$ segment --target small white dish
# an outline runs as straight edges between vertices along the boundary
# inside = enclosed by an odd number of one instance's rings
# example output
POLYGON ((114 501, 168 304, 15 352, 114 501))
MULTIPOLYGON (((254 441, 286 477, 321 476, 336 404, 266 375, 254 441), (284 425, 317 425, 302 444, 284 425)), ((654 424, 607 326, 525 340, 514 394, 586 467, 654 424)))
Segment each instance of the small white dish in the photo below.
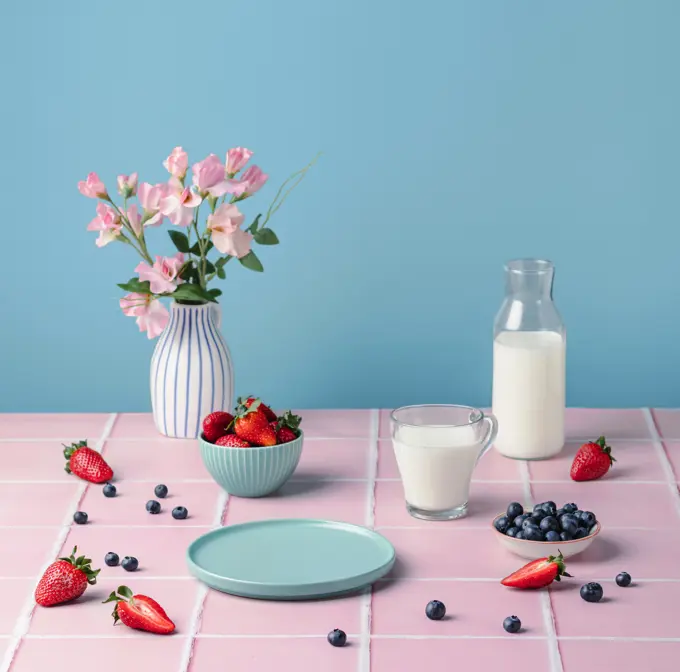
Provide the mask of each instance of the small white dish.
POLYGON ((585 551, 592 543, 601 530, 600 522, 596 523, 594 532, 585 538, 569 541, 550 542, 540 541, 532 541, 510 537, 498 531, 495 527, 495 521, 506 514, 505 512, 496 516, 491 523, 493 531, 501 545, 514 554, 529 560, 534 560, 546 557, 551 555, 556 556, 561 552, 565 559, 572 557, 585 551))

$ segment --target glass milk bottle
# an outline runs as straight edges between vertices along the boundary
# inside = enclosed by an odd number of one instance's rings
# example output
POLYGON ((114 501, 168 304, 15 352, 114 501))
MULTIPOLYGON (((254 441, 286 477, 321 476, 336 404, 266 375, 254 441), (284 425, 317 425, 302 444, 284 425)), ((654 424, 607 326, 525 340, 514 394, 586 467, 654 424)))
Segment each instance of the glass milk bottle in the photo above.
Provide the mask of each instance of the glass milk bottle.
POLYGON ((550 261, 531 259, 512 260, 505 266, 506 282, 506 295, 495 321, 493 355, 493 412, 498 422, 498 433, 495 443, 496 450, 507 457, 521 459, 545 459, 557 455, 564 446, 566 330, 552 298, 554 267, 550 261))

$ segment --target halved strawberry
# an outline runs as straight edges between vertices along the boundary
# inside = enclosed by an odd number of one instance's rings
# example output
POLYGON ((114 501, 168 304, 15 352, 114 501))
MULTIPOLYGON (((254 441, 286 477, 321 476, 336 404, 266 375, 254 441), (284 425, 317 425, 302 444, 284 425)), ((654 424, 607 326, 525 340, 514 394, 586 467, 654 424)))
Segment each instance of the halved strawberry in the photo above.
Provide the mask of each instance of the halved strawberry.
POLYGON ((202 427, 203 431, 203 436, 205 440, 211 443, 216 443, 219 438, 226 435, 231 431, 231 427, 234 417, 229 413, 221 411, 217 411, 210 414, 203 419, 202 427))
POLYGON ((558 556, 552 556, 532 561, 521 568, 501 581, 502 585, 523 589, 532 589, 544 587, 550 584, 554 581, 560 581, 561 576, 571 577, 565 570, 564 559, 560 551, 558 556))
POLYGON ((86 439, 76 443, 72 443, 69 447, 64 444, 64 449, 63 454, 67 461, 65 468, 66 473, 72 473, 81 478, 90 482, 97 483, 103 483, 113 479, 113 471, 98 451, 88 448, 86 439))
POLYGON ((219 446, 234 447, 244 448, 251 447, 251 444, 235 434, 229 434, 219 438, 215 443, 219 446))
POLYGON ((60 558, 48 567, 40 580, 35 592, 36 603, 42 606, 51 606, 71 601, 81 596, 85 591, 88 585, 94 585, 100 570, 92 570, 90 559, 83 556, 76 558, 77 547, 73 548, 72 556, 60 558))
POLYGON ((160 605, 151 598, 140 594, 134 595, 131 589, 125 586, 119 586, 117 592, 113 591, 104 603, 117 602, 113 612, 114 626, 119 621, 131 628, 138 629, 158 634, 169 634, 175 630, 175 625, 160 605))

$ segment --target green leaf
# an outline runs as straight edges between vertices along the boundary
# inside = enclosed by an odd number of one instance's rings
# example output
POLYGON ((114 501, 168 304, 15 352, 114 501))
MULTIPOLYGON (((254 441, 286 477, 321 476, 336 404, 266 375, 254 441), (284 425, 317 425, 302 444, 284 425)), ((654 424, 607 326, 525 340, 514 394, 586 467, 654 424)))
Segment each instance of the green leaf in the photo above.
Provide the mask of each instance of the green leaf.
POLYGON ((279 240, 274 231, 268 228, 263 228, 253 233, 255 242, 261 245, 274 245, 279 244, 279 240))
POLYGON ((129 599, 133 597, 133 592, 129 587, 125 586, 119 586, 117 592, 121 595, 129 599))
POLYGON ((259 224, 259 221, 262 215, 258 214, 255 219, 252 223, 247 229, 247 231, 253 234, 257 231, 257 228, 259 224))
POLYGON ((226 255, 226 256, 218 258, 215 263, 215 267, 219 268, 223 267, 232 257, 230 255, 226 255))
POLYGON ((176 300, 181 300, 205 302, 215 302, 214 297, 199 285, 186 283, 178 286, 176 289, 170 296, 176 300))
POLYGON ((149 281, 141 281, 137 278, 132 278, 126 283, 117 284, 120 288, 127 292, 146 294, 151 294, 149 281))
POLYGON ((225 279, 226 278, 226 274, 223 267, 221 265, 218 269, 217 267, 217 277, 221 279, 225 279))
POLYGON ((184 253, 190 253, 190 248, 189 241, 186 235, 179 231, 173 230, 169 230, 168 233, 178 251, 184 253))
POLYGON ((239 262, 245 267, 251 270, 258 272, 262 272, 264 269, 262 264, 259 259, 253 251, 252 251, 243 257, 239 258, 239 262))
POLYGON ((223 291, 217 288, 215 288, 213 289, 208 290, 208 293, 212 295, 215 299, 216 298, 222 295, 223 291))
POLYGON ((120 600, 119 599, 114 590, 113 592, 111 592, 108 598, 101 603, 106 603, 114 601, 116 602, 120 600))
POLYGON ((214 264, 208 260, 206 260, 205 265, 205 272, 211 274, 215 272, 216 268, 214 264))
MULTIPOLYGON (((198 241, 191 247, 190 252, 195 255, 200 256, 201 253, 200 248, 198 241)), ((214 246, 212 241, 208 241, 205 246, 205 253, 207 254, 214 246)))
POLYGON ((182 267, 179 273, 179 277, 185 281, 190 279, 193 271, 195 270, 192 261, 187 261, 182 267))

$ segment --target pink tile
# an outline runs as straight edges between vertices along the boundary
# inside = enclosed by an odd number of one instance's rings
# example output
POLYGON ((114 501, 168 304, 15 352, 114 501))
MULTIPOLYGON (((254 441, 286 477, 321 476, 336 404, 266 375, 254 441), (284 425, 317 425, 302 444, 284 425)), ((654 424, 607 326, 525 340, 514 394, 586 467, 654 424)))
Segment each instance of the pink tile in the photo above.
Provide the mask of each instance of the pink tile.
POLYGON ((680 655, 680 642, 646 642, 618 640, 616 641, 562 641, 559 646, 562 656, 564 672, 582 672, 586 670, 633 672, 644 670, 651 672, 677 672, 680 655))
POLYGON ((335 410, 294 410, 293 412, 302 417, 301 427, 305 433, 305 437, 314 438, 368 438, 370 433, 371 410, 335 410))
POLYGON ((568 408, 566 412, 566 434, 568 439, 595 439, 602 435, 611 441, 620 438, 649 440, 650 436, 642 409, 598 409, 568 408))
POLYGON ((628 571, 634 579, 641 581, 646 578, 680 579, 680 567, 676 559, 680 554, 680 530, 655 530, 609 531, 605 529, 593 543, 589 549, 568 561, 569 571, 576 577, 576 581, 586 581, 612 578, 622 571, 628 571))
MULTIPOLYGON (((521 483, 500 483, 476 482, 471 485, 469 505, 469 514, 466 518, 447 523, 438 524, 462 527, 479 527, 488 528, 495 515, 504 511, 510 502, 516 501, 523 502, 523 487, 521 483)), ((433 524, 412 517, 406 510, 402 483, 398 481, 378 481, 376 485, 376 491, 375 522, 376 526, 408 526, 421 527, 433 524)))
POLYGON ((659 433, 662 437, 672 439, 680 439, 680 409, 654 409, 653 412, 654 419, 659 433))
POLYGON ((317 639, 230 639, 226 641, 218 639, 199 639, 196 643, 191 668, 192 672, 261 672, 277 670, 279 672, 297 672, 317 670, 324 672, 355 672, 358 668, 358 646, 355 641, 343 648, 335 648, 326 643, 325 632, 317 639))
POLYGON ((608 527, 643 527, 654 528, 677 527, 679 522, 673 499, 666 484, 656 484, 640 483, 628 484, 624 482, 606 481, 594 481, 578 483, 532 483, 533 498, 538 502, 553 500, 560 506, 568 502, 576 503, 582 510, 594 512, 604 529, 608 527), (621 502, 634 502, 635 506, 623 506, 621 502))
POLYGON ((6 552, 0 553, 0 577, 36 577, 50 558, 51 551, 63 528, 6 528, 0 529, 0 548, 6 552))
POLYGON ((676 481, 680 482, 680 442, 670 441, 665 441, 663 444, 666 454, 672 466, 675 475, 676 481))
POLYGON ((19 414, 1 414, 0 419, 0 439, 53 439, 67 441, 76 441, 87 438, 92 444, 101 436, 109 418, 109 414, 19 414))
POLYGON ((126 479, 142 480, 158 483, 165 482, 170 487, 172 480, 193 479, 211 479, 210 475, 202 461, 197 441, 192 440, 160 438, 142 440, 107 440, 102 453, 115 472, 115 481, 126 479))
MULTIPOLYGON (((617 442, 613 440, 608 442, 612 449, 612 453, 617 460, 611 470, 600 481, 654 481, 665 480, 665 476, 653 444, 649 442, 617 442)), ((561 480, 570 482, 570 469, 575 455, 582 443, 567 443, 560 455, 549 460, 541 461, 532 461, 528 463, 532 480, 561 480)))
POLYGON ((1 636, 0 637, 0 660, 3 660, 4 657, 11 640, 9 637, 1 636))
POLYGON ((62 554, 68 555, 76 544, 79 552, 93 559, 93 566, 101 569, 101 577, 119 579, 124 581, 132 578, 148 576, 189 576, 184 553, 193 540, 207 532, 209 528, 182 528, 183 521, 172 521, 177 523, 176 528, 159 528, 123 527, 115 528, 99 527, 95 525, 73 526, 63 546, 62 554), (124 556, 135 556, 139 562, 139 569, 133 573, 128 573, 120 567, 109 567, 104 564, 104 558, 107 552, 116 552, 122 560, 124 556))
MULTIPOLYGON (((184 638, 172 635, 162 637, 134 631, 134 638, 125 640, 125 646, 116 638, 106 639, 83 639, 75 643, 70 639, 27 639, 22 642, 12 665, 12 672, 37 672, 45 669, 45 663, 49 660, 49 671, 54 672, 70 672, 73 668, 74 660, 77 660, 79 669, 101 672, 121 672, 121 670, 139 670, 145 667, 143 661, 153 661, 154 668, 166 670, 178 670, 185 641, 184 638)), ((104 609, 110 605, 101 605, 104 609)))
POLYGON ((521 566, 521 560, 502 549, 489 529, 455 529, 456 524, 462 521, 454 521, 447 523, 431 523, 427 529, 387 529, 379 531, 391 541, 395 548, 397 559, 395 567, 390 576, 396 578, 494 578, 499 580, 521 566))
POLYGON ((495 670, 506 672, 545 672, 550 668, 548 647, 545 641, 525 640, 518 636, 492 640, 436 640, 426 639, 414 640, 378 639, 371 643, 371 672, 386 672, 426 670, 476 670, 484 672, 495 670))
POLYGON ((129 636, 131 631, 127 628, 120 625, 113 627, 113 620, 110 616, 113 610, 113 604, 101 604, 121 584, 126 585, 135 593, 140 593, 153 598, 163 607, 176 626, 176 633, 185 635, 190 632, 190 623, 198 591, 198 584, 192 580, 183 581, 173 580, 145 582, 141 573, 137 579, 130 575, 114 580, 100 580, 96 585, 88 587, 84 595, 75 602, 61 605, 57 608, 35 608, 29 631, 29 635, 67 635, 76 633, 88 636, 104 635, 109 636, 129 636))
POLYGON ((502 626, 503 620, 508 616, 514 614, 520 618, 524 632, 533 636, 545 635, 539 593, 528 591, 512 591, 494 582, 466 582, 452 581, 432 582, 403 580, 399 582, 384 582, 380 584, 381 589, 374 591, 372 606, 372 632, 377 635, 458 636, 516 636, 506 634, 502 626), (447 607, 447 616, 442 621, 432 622, 425 615, 426 604, 433 599, 441 600, 447 607))
POLYGON ((109 437, 114 438, 151 439, 165 438, 158 431, 154 423, 152 413, 125 413, 118 416, 109 437))
POLYGON ((4 480, 26 480, 35 481, 42 480, 71 482, 75 479, 64 471, 65 460, 63 456, 63 446, 57 441, 41 441, 35 442, 0 443, 0 458, 2 462, 2 470, 0 477, 4 480))
POLYGON ((680 622, 677 617, 680 600, 680 583, 638 583, 627 588, 618 587, 614 581, 603 582, 604 598, 600 603, 592 604, 583 601, 578 594, 582 581, 566 582, 557 589, 551 591, 551 595, 558 636, 639 637, 680 638, 680 622))
POLYGON ((368 472, 369 439, 311 439, 305 436, 303 450, 299 465, 294 475, 295 479, 342 478, 367 478, 368 472))
POLYGON ((342 628, 347 633, 359 633, 361 629, 360 619, 362 598, 356 596, 339 599, 299 602, 274 602, 241 598, 210 590, 205 603, 200 631, 204 634, 255 635, 280 634, 303 635, 324 634, 336 628, 342 628))
POLYGON ((0 525, 6 525, 19 524, 19 516, 21 525, 62 525, 74 504, 80 485, 73 478, 71 482, 61 483, 44 483, 37 485, 6 483, 0 486, 0 525))
POLYGON ((366 515, 367 487, 365 483, 350 482, 290 481, 273 495, 259 499, 231 498, 228 506, 227 523, 233 524, 268 518, 292 518, 301 517, 322 518, 360 524, 364 524, 366 515))
POLYGON ((381 409, 379 417, 379 438, 391 438, 390 429, 390 414, 392 409, 381 409))
POLYGON ((12 634, 18 618, 24 606, 31 598, 37 581, 33 579, 0 579, 0 595, 2 595, 2 608, 0 608, 0 635, 5 635, 12 634))
POLYGON ((215 521, 221 489, 216 483, 188 483, 179 481, 167 483, 170 492, 165 499, 159 499, 154 495, 154 483, 136 483, 123 481, 117 484, 117 496, 113 498, 104 497, 101 486, 89 486, 88 491, 79 508, 88 513, 90 524, 150 526, 169 525, 179 528, 182 524, 212 526, 215 521), (189 512, 188 518, 183 521, 174 520, 171 515, 172 509, 177 506, 185 506, 189 512), (161 505, 161 513, 152 515, 146 511, 145 505, 148 500, 157 500, 161 505))

